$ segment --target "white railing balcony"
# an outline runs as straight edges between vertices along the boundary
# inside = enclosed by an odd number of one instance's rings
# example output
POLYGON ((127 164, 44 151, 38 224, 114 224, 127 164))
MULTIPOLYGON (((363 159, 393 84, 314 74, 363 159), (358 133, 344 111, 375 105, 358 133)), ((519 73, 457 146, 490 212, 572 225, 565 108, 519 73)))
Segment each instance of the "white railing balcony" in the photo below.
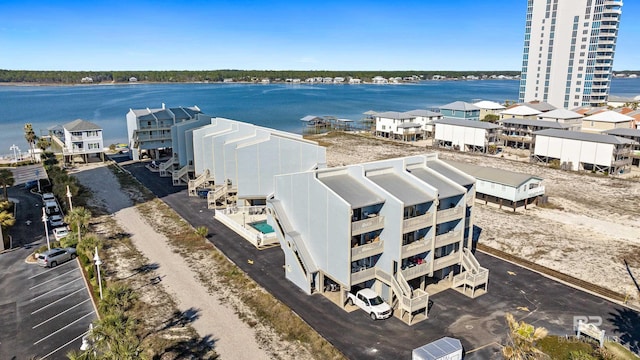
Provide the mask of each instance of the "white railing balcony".
POLYGON ((351 235, 354 236, 362 234, 368 232, 379 230, 384 227, 384 216, 376 215, 375 216, 369 215, 370 216, 362 220, 352 222, 352 226, 351 235))
POLYGON ((364 268, 359 269, 356 271, 351 273, 351 284, 356 284, 361 283, 365 281, 370 280, 375 278, 375 267, 367 268, 362 267, 364 268))
POLYGON ((383 252, 384 248, 384 244, 382 240, 377 240, 370 243, 365 244, 352 247, 351 252, 351 260, 354 261, 379 254, 383 252))
POLYGON ((404 258, 412 256, 426 252, 431 250, 432 241, 432 237, 428 236, 401 247, 401 257, 404 258))
POLYGON ((489 273, 487 269, 481 268, 480 272, 473 274, 468 271, 465 271, 459 274, 454 276, 452 286, 455 287, 463 285, 467 285, 472 287, 476 287, 488 283, 488 275, 489 273))
POLYGON ((403 233, 411 232, 425 228, 433 225, 433 220, 434 212, 427 212, 425 214, 403 220, 403 233))
POLYGON ((71 139, 71 141, 82 141, 86 138, 82 136, 81 135, 79 136, 73 136, 72 134, 71 139))
POLYGON ((454 220, 460 218, 464 215, 463 206, 458 206, 451 208, 437 211, 436 218, 437 223, 442 223, 454 220))
POLYGON ((436 259, 433 262, 434 266, 433 270, 436 271, 447 267, 455 264, 459 264, 460 262, 460 254, 458 251, 447 256, 436 259))
POLYGON ((435 238, 435 248, 438 248, 458 241, 462 240, 462 230, 453 230, 446 233, 439 235, 438 234, 435 238))
POLYGON ((403 297, 400 299, 401 303, 401 307, 410 312, 410 313, 427 308, 428 307, 429 295, 428 293, 419 289, 415 289, 412 297, 403 297))
POLYGON ((422 264, 418 264, 412 265, 401 270, 402 275, 405 279, 410 280, 416 278, 420 276, 427 275, 430 273, 430 262, 423 262, 422 264))
POLYGON ((543 186, 538 186, 538 187, 531 189, 528 190, 528 195, 532 197, 535 196, 541 196, 545 194, 545 187, 543 186))

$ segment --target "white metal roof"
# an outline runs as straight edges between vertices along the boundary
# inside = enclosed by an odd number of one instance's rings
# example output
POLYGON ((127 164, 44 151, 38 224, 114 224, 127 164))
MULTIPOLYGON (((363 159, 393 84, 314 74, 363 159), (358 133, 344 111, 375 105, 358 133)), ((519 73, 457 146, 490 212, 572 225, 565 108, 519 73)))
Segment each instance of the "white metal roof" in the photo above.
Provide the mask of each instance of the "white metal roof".
POLYGON ((499 114, 510 115, 516 115, 520 116, 535 115, 541 114, 541 111, 537 110, 526 105, 519 105, 512 108, 504 110, 499 114))
POLYGON ((384 200, 361 183, 351 175, 341 172, 334 174, 330 172, 318 173, 318 179, 342 198, 351 205, 352 209, 362 208, 371 205, 379 204, 384 202, 384 200))
POLYGON ((430 202, 435 200, 433 196, 413 185, 408 181, 392 171, 375 175, 369 175, 366 177, 390 193, 404 203, 405 206, 410 206, 430 202))
POLYGON ((482 109, 493 110, 497 110, 504 109, 506 108, 502 105, 496 102, 484 100, 474 103, 474 105, 482 109))
POLYGON ((539 118, 562 119, 574 119, 581 118, 584 116, 583 115, 576 112, 561 108, 559 109, 558 109, 543 113, 539 115, 539 118))
POLYGON ((433 121, 433 123, 438 124, 444 124, 458 126, 475 128, 488 129, 497 129, 502 127, 499 125, 488 122, 469 120, 460 119, 452 118, 443 118, 439 119, 433 121))
POLYGON ((621 144, 636 144, 636 142, 629 139, 606 134, 587 133, 585 132, 563 130, 551 129, 546 129, 534 132, 534 135, 539 136, 544 136, 562 138, 591 142, 612 144, 616 145, 621 144))
POLYGON ((621 122, 625 122, 635 120, 632 117, 609 110, 600 112, 590 116, 584 118, 584 120, 593 121, 607 122, 614 123, 621 122))

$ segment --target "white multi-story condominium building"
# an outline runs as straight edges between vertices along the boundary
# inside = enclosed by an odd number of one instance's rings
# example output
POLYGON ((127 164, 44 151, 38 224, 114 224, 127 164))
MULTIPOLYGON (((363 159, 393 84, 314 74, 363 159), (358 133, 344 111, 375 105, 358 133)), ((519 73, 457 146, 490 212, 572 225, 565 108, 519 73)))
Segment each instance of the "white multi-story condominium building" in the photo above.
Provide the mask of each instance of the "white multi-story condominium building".
POLYGON ((307 294, 322 293, 344 307, 347 291, 363 287, 372 288, 391 304, 397 306, 395 314, 408 323, 427 318, 429 284, 443 283, 472 297, 485 293, 488 279, 488 270, 480 266, 470 250, 473 223, 472 210, 475 193, 475 179, 439 160, 436 154, 432 154, 276 176, 274 197, 267 202, 268 223, 274 228, 285 255, 285 276, 307 294))
POLYGON ((528 0, 527 7, 523 58, 519 95, 520 102, 536 100, 548 102, 555 106, 568 109, 584 105, 596 106, 607 102, 612 74, 612 69, 622 5, 622 0, 528 0))
POLYGON ((176 124, 185 121, 194 119, 196 114, 201 113, 201 111, 197 106, 191 107, 186 107, 166 108, 164 104, 158 109, 130 109, 126 116, 130 152, 130 156, 135 160, 139 159, 143 152, 147 152, 154 159, 159 157, 158 150, 164 148, 172 148, 171 127, 176 124))
POLYGON ((86 163, 90 157, 98 157, 104 161, 103 129, 99 126, 93 123, 81 119, 77 119, 61 126, 56 126, 50 130, 53 148, 61 150, 65 163, 70 163, 79 157, 86 163))
POLYGON ((535 161, 552 164, 554 163, 562 169, 577 171, 581 170, 605 173, 616 175, 628 172, 632 163, 631 154, 633 148, 637 143, 633 140, 612 135, 548 129, 535 132, 534 150, 531 157, 535 161))

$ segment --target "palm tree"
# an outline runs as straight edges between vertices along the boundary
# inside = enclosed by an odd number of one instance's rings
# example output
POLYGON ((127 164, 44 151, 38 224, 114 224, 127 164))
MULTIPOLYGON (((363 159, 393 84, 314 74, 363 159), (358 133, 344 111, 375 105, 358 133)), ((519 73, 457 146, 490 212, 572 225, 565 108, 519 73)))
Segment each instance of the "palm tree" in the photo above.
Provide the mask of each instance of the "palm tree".
POLYGON ((81 243, 82 241, 82 231, 87 228, 91 219, 91 212, 83 207, 75 207, 70 211, 65 218, 65 222, 69 224, 75 225, 78 236, 78 242, 81 243))
POLYGON ((511 360, 520 360, 539 359, 544 355, 540 350, 535 347, 536 343, 547 336, 548 332, 545 328, 541 327, 536 328, 532 325, 528 324, 523 321, 517 322, 513 315, 508 312, 505 316, 509 329, 509 340, 510 344, 504 347, 502 351, 505 358, 511 360))
POLYGON ((136 293, 129 286, 119 283, 110 286, 106 288, 103 299, 100 301, 99 306, 102 314, 115 314, 124 312, 130 309, 138 298, 136 293))
POLYGON ((48 138, 42 137, 40 137, 37 141, 37 147, 40 148, 43 152, 51 146, 51 142, 48 138))
POLYGON ((137 325, 136 321, 126 316, 122 313, 117 314, 109 314, 104 316, 97 321, 93 327, 89 336, 92 341, 93 350, 102 356, 100 358, 118 360, 122 359, 127 360, 140 359, 140 340, 135 334, 137 325))
POLYGON ((13 186, 15 182, 15 180, 11 171, 7 169, 0 169, 0 183, 3 187, 4 193, 4 197, 5 201, 8 201, 8 197, 7 188, 9 186, 13 186))
POLYGON ((35 147, 34 146, 38 138, 35 133, 34 131, 31 123, 26 123, 24 126, 25 138, 29 145, 31 150, 31 156, 32 162, 34 159, 34 151, 35 147))

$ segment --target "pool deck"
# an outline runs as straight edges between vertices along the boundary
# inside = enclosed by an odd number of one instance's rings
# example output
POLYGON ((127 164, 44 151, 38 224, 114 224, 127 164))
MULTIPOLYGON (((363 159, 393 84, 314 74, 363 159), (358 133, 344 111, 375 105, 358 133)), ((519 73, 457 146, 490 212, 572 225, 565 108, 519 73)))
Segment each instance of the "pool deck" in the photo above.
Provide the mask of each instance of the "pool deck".
POLYGON ((221 222, 240 235, 259 249, 264 249, 279 245, 275 232, 266 234, 262 233, 248 224, 257 222, 266 221, 267 217, 266 212, 262 212, 252 211, 247 208, 239 208, 235 211, 223 210, 216 210, 214 217, 221 222))

